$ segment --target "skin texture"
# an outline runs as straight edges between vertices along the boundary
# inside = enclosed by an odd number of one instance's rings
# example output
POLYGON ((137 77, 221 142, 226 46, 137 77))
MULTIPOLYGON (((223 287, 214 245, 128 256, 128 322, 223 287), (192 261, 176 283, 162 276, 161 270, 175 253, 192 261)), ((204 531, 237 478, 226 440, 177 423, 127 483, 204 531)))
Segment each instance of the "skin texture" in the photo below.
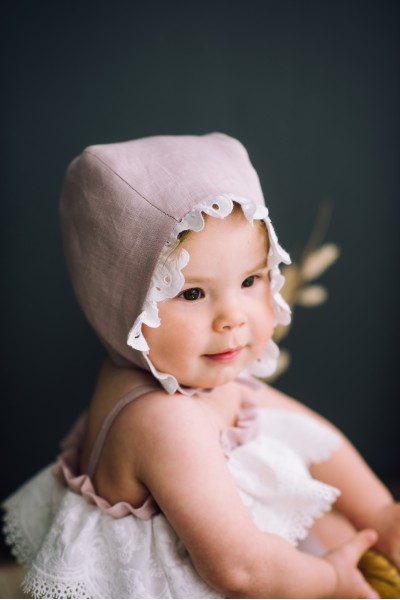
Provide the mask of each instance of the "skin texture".
POLYGON ((150 348, 150 358, 159 370, 173 374, 181 384, 201 388, 210 388, 229 382, 259 356, 273 332, 273 315, 267 268, 267 243, 266 232, 260 226, 249 224, 239 212, 224 220, 209 218, 201 235, 192 234, 187 236, 182 245, 190 254, 189 264, 183 269, 185 284, 179 296, 159 303, 160 328, 151 328, 145 325, 143 331, 150 348), (224 351, 234 350, 233 355, 224 351))
MULTIPOLYGON (((266 234, 257 226, 252 227, 241 215, 234 214, 221 221, 208 219, 202 232, 188 235, 182 243, 191 255, 184 273, 186 281, 178 297, 159 304, 161 326, 157 329, 146 328, 145 335, 151 349, 151 358, 158 369, 175 375, 182 384, 213 389, 210 393, 187 397, 180 394, 169 396, 163 391, 155 392, 128 405, 112 426, 105 443, 94 478, 97 491, 112 503, 124 500, 138 507, 151 494, 187 549, 198 573, 209 585, 228 597, 375 598, 376 594, 367 584, 356 567, 360 557, 367 548, 375 544, 400 567, 400 508, 342 433, 343 443, 330 459, 311 468, 314 476, 341 489, 342 493, 336 505, 342 514, 340 520, 331 514, 317 522, 314 530, 328 549, 327 556, 319 558, 302 553, 277 536, 260 532, 251 521, 229 472, 220 444, 222 429, 235 424, 243 390, 235 379, 257 356, 272 334, 273 320, 268 275, 265 269, 266 234)), ((90 409, 82 463, 84 471, 96 435, 106 415, 121 396, 150 378, 149 374, 134 370, 115 369, 107 360, 100 373, 90 409)), ((264 384, 254 394, 262 406, 306 413, 337 431, 331 424, 301 404, 264 384)))

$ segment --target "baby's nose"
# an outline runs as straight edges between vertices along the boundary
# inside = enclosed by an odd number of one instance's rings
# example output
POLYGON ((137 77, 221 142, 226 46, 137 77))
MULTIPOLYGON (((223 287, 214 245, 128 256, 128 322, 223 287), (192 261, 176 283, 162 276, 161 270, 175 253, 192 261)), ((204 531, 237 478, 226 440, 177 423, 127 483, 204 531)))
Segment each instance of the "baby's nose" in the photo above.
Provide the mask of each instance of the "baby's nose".
POLYGON ((243 326, 246 322, 246 316, 244 313, 239 307, 231 305, 232 306, 226 305, 221 308, 217 314, 214 319, 213 325, 215 330, 219 332, 227 331, 235 328, 243 326))

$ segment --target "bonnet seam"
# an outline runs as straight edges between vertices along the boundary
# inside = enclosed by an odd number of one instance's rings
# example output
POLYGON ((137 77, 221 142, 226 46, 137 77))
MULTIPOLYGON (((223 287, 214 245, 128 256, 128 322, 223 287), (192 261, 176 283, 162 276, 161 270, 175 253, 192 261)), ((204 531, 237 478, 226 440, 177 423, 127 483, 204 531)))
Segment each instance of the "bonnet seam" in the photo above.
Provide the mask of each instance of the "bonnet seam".
POLYGON ((84 153, 88 154, 97 160, 116 176, 125 184, 132 190, 136 193, 151 206, 163 214, 167 216, 177 222, 177 219, 170 214, 164 211, 160 208, 156 206, 147 198, 131 185, 118 173, 107 163, 94 153, 87 150, 84 153))

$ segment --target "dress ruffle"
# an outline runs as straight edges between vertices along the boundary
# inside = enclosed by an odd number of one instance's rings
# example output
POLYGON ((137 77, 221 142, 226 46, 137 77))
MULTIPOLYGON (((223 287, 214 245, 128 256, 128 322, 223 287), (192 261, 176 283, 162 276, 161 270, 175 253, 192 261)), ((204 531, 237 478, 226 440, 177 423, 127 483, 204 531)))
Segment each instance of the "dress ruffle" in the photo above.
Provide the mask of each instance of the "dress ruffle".
MULTIPOLYGON (((22 487, 3 504, 6 511, 5 526, 6 538, 19 561, 25 564, 27 571, 24 581, 24 589, 35 597, 154 598, 216 598, 221 596, 198 576, 184 547, 162 514, 158 513, 146 520, 136 515, 127 503, 106 507, 87 476, 75 476, 71 468, 74 458, 70 453, 68 464, 66 452, 71 452, 71 447, 66 450, 56 466, 58 481, 53 477, 54 465, 49 466, 22 487), (119 507, 129 511, 123 516, 119 507)), ((221 439, 228 466, 244 504, 255 524, 262 531, 276 533, 295 546, 304 538, 315 519, 329 509, 339 494, 337 489, 315 480, 309 475, 308 463, 324 461, 340 444, 339 438, 329 429, 304 414, 268 409, 257 409, 253 402, 243 404, 236 427, 226 429, 221 439)))
MULTIPOLYGON (((130 514, 141 519, 147 520, 159 512, 159 508, 150 495, 140 507, 133 507, 130 503, 121 502, 111 505, 108 501, 97 494, 93 483, 89 475, 85 474, 78 475, 83 436, 85 429, 87 416, 85 412, 62 443, 63 451, 52 470, 52 474, 63 486, 67 487, 73 492, 81 496, 90 504, 95 505, 104 512, 115 518, 121 518, 130 514)), ((235 448, 248 442, 255 437, 259 431, 257 416, 258 405, 250 399, 244 399, 240 408, 235 426, 226 428, 221 435, 221 444, 226 456, 235 448)))
POLYGON ((150 518, 159 511, 158 507, 150 495, 141 506, 136 508, 129 503, 125 502, 119 502, 113 505, 97 494, 91 479, 87 474, 76 476, 72 471, 69 465, 76 459, 76 452, 71 449, 61 456, 52 470, 52 473, 59 482, 76 494, 80 495, 87 503, 95 505, 104 512, 115 518, 121 518, 130 514, 141 519, 146 520, 150 518))
POLYGON ((257 418, 260 434, 246 444, 238 446, 229 454, 228 467, 236 483, 239 493, 255 524, 260 530, 279 535, 295 546, 307 537, 309 528, 313 525, 314 521, 328 511, 339 495, 338 489, 312 478, 308 469, 309 463, 318 463, 327 459, 340 443, 337 435, 304 414, 277 410, 264 409, 258 412, 257 418))

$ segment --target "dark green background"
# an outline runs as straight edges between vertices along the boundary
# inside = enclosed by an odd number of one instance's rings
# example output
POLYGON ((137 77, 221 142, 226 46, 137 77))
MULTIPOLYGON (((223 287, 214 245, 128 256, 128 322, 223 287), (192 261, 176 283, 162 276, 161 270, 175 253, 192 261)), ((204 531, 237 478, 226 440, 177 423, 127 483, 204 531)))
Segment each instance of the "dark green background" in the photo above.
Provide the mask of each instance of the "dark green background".
POLYGON ((327 239, 341 246, 341 259, 320 279, 330 292, 329 302, 316 309, 296 309, 293 329, 285 342, 294 359, 289 370, 276 385, 329 417, 349 435, 381 477, 389 480, 399 476, 398 312, 399 142, 399 2, 386 1, 258 1, 17 3, 2 15, 2 153, 1 200, 2 408, 1 417, 2 497, 56 456, 58 441, 88 401, 103 352, 74 300, 63 261, 58 219, 58 200, 66 165, 88 144, 114 142, 147 135, 224 132, 239 138, 246 145, 259 175, 281 243, 295 256, 306 242, 322 200, 329 199, 334 208, 327 239))

